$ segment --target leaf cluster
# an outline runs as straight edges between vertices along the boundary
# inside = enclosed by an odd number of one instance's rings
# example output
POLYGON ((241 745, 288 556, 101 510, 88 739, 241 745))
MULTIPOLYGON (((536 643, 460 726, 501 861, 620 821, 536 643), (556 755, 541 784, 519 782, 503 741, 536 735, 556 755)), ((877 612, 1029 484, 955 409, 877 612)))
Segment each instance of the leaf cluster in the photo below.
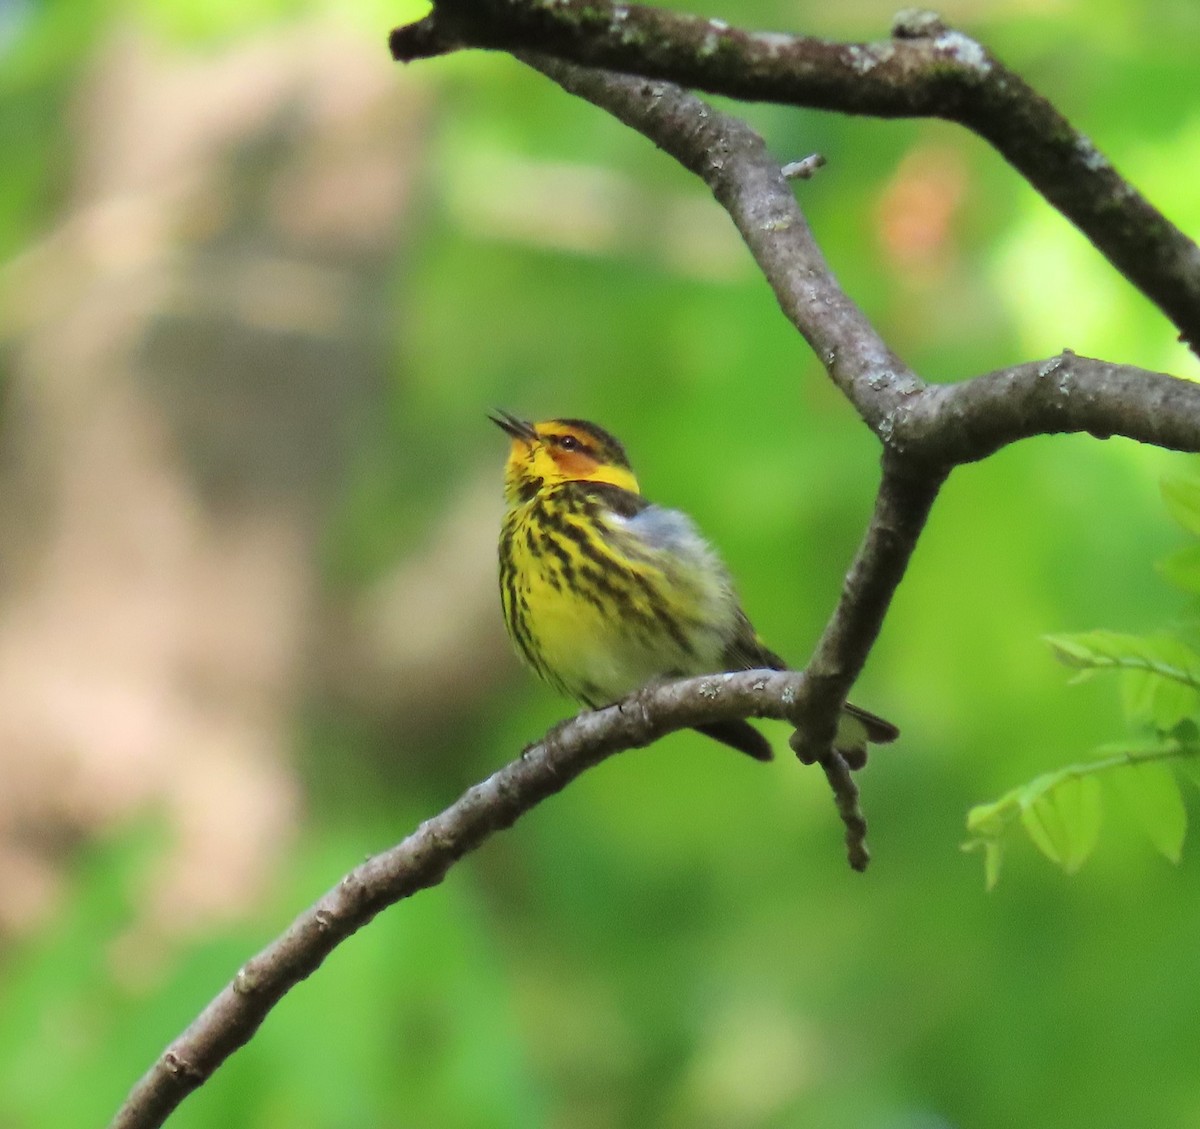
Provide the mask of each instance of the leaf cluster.
MULTIPOLYGON (((1176 864, 1180 861, 1187 825, 1187 813, 1180 787, 1181 775, 1200 785, 1200 653, 1194 644, 1195 622, 1184 621, 1174 628, 1142 636, 1103 630, 1045 637, 1056 659, 1077 671, 1074 682, 1085 681, 1101 671, 1119 672, 1122 708, 1130 733, 1127 742, 1097 747, 1092 759, 1047 772, 968 812, 966 849, 983 852, 987 888, 996 886, 1010 830, 1020 827, 1039 850, 1068 874, 1076 872, 1094 851, 1100 835, 1105 790, 1117 793, 1157 851, 1176 864)), ((1200 538, 1200 474, 1195 471, 1163 479, 1162 495, 1170 515, 1192 538, 1200 538)), ((1200 541, 1176 551, 1159 563, 1160 572, 1171 584, 1194 596, 1200 595, 1200 541)))

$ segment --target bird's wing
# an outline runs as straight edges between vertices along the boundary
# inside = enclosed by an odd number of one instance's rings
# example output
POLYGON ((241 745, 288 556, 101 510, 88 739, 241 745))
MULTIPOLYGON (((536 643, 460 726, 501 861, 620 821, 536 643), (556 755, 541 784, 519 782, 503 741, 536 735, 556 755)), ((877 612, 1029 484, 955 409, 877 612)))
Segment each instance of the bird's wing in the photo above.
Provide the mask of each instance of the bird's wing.
POLYGON ((739 603, 724 564, 701 534, 692 520, 683 512, 646 503, 628 521, 629 528, 651 547, 684 559, 695 561, 708 571, 724 578, 730 601, 736 605, 733 629, 721 658, 723 670, 731 670, 765 668, 786 669, 787 663, 763 644, 739 603))
POLYGON ((618 519, 615 525, 653 553, 676 559, 724 582, 728 582, 727 571, 716 553, 704 538, 693 521, 683 512, 653 504, 640 495, 610 484, 596 484, 588 483, 588 495, 598 501, 618 519))
POLYGON ((702 561, 705 567, 724 573, 724 567, 690 518, 684 513, 652 504, 648 504, 630 518, 629 528, 650 547, 676 555, 682 558, 702 561))
MULTIPOLYGON (((589 493, 625 522, 627 530, 649 548, 684 561, 693 561, 701 571, 720 577, 731 601, 736 602, 732 581, 724 564, 687 514, 650 503, 642 496, 608 484, 589 484, 589 493)), ((723 670, 734 670, 764 668, 787 669, 786 661, 765 646, 738 603, 732 632, 721 658, 723 670)))
POLYGON ((762 642, 745 613, 739 608, 735 634, 728 644, 723 656, 723 661, 727 670, 755 669, 762 668, 781 670, 787 669, 788 665, 784 659, 772 651, 762 642))

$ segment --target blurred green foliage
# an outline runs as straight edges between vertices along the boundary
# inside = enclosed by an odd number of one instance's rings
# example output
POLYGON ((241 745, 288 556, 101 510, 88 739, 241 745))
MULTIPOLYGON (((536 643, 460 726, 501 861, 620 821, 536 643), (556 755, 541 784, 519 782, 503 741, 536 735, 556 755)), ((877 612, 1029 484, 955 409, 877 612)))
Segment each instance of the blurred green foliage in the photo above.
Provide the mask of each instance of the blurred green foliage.
MULTIPOLYGON (((1157 502, 1156 482, 1178 459, 1121 442, 1074 437, 1031 441, 957 473, 945 489, 855 699, 901 724, 902 743, 879 753, 862 780, 875 860, 864 879, 845 868, 836 816, 821 780, 786 757, 764 770, 684 734, 603 765, 454 870, 443 885, 383 914, 281 1003, 257 1037, 178 1111, 172 1125, 283 1127, 642 1127, 1003 1128, 1121 1123, 1129 1129, 1193 1125, 1200 1117, 1195 1025, 1200 986, 1191 951, 1200 923, 1195 851, 1164 868, 1133 826, 1100 839, 1089 867, 1070 881, 1014 842, 1005 883, 989 896, 957 847, 967 807, 1107 741, 1122 723, 1115 697, 1095 681, 1068 691, 1039 638, 1092 626, 1143 634, 1173 615, 1170 597, 1149 579, 1152 562, 1179 545, 1157 502)), ((871 504, 877 449, 782 318, 716 204, 649 144, 505 58, 470 54, 396 71, 396 82, 428 86, 436 102, 433 145, 396 275, 392 408, 367 437, 325 551, 330 584, 354 588, 415 549, 466 477, 499 467, 503 449, 483 410, 593 417, 625 439, 648 495, 691 512, 724 552, 769 645, 801 661, 829 612, 871 504)), ((0 1125, 42 1129, 104 1123, 137 1076, 249 956, 360 858, 395 841, 569 709, 515 668, 499 692, 439 743, 412 750, 402 731, 306 709, 296 741, 313 785, 309 819, 285 879, 252 920, 211 933, 133 978, 114 978, 107 957, 143 887, 161 832, 145 827, 81 855, 57 919, 0 953, 0 1125)), ((887 336, 924 375, 950 381, 1064 347, 1194 376, 1196 368, 1155 313, 982 144, 940 123, 879 123, 765 106, 744 110, 784 160, 821 150, 831 164, 799 193, 834 270, 887 336), (900 187, 930 185, 949 213, 932 245, 887 242, 900 187)), ((1069 115, 1180 224, 1200 232, 1200 110, 1194 74, 1200 10, 1193 0, 1065 0, 1036 17, 1024 3, 960 1, 942 14, 990 44, 1069 115)), ((60 0, 16 6, 0 69, 0 254, 16 253, 50 227, 65 202, 75 141, 66 108, 89 56, 123 20, 140 20, 197 52, 289 24, 316 6, 279 0, 232 4, 60 0)), ((884 36, 895 4, 871 0, 839 6, 758 1, 702 10, 735 21, 847 38, 884 36)), ((380 39, 412 10, 370 4, 353 17, 380 39)), ((1086 831, 1093 800, 1072 797, 1086 831)))
MULTIPOLYGON (((1077 670, 1077 683, 1102 670, 1122 673, 1121 699, 1131 742, 1102 745, 1094 759, 1056 769, 969 811, 966 825, 972 836, 964 848, 983 850, 987 887, 995 887, 1009 830, 1019 823, 1042 853, 1069 873, 1077 871, 1097 846, 1102 818, 1101 779, 1122 793, 1154 848, 1175 864, 1180 862, 1188 816, 1175 769, 1200 784, 1197 758, 1200 754, 1200 655, 1188 639, 1195 635, 1195 623, 1189 620, 1171 631, 1141 636, 1101 630, 1078 634, 1046 636, 1058 660, 1077 670)), ((1187 533, 1200 538, 1200 476, 1193 470, 1164 479, 1163 493, 1168 509, 1187 533)), ((1192 594, 1200 592, 1200 553, 1193 543, 1173 553, 1160 564, 1160 570, 1175 585, 1192 594)))

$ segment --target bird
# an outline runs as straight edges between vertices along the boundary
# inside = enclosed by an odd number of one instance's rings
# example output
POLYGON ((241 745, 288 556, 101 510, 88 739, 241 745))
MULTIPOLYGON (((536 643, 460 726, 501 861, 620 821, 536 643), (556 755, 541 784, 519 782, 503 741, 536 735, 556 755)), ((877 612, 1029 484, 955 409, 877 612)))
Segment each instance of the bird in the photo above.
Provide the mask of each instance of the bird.
MULTIPOLYGON (((762 642, 743 609, 727 567, 687 514, 645 499, 622 443, 598 424, 570 417, 531 423, 501 410, 488 417, 512 439, 504 471, 504 512, 499 541, 500 594, 505 623, 515 649, 533 671, 559 692, 594 710, 606 706, 647 685, 668 679, 749 669, 788 669, 785 661, 762 642)), ((854 768, 865 762, 867 744, 893 742, 900 731, 885 719, 846 702, 832 747, 854 768)), ((695 726, 699 732, 763 762, 773 758, 770 741, 748 721, 736 719, 695 726)))

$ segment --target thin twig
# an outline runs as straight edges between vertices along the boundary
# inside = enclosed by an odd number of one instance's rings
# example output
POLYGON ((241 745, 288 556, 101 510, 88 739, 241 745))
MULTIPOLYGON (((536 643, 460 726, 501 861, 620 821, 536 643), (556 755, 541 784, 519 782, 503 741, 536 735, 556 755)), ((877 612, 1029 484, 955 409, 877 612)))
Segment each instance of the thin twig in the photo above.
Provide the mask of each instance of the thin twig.
POLYGON ((831 748, 822 758, 820 762, 835 798, 839 814, 845 826, 845 839, 849 864, 855 871, 865 872, 870 860, 870 854, 866 840, 868 826, 859 802, 859 790, 845 759, 831 748))

